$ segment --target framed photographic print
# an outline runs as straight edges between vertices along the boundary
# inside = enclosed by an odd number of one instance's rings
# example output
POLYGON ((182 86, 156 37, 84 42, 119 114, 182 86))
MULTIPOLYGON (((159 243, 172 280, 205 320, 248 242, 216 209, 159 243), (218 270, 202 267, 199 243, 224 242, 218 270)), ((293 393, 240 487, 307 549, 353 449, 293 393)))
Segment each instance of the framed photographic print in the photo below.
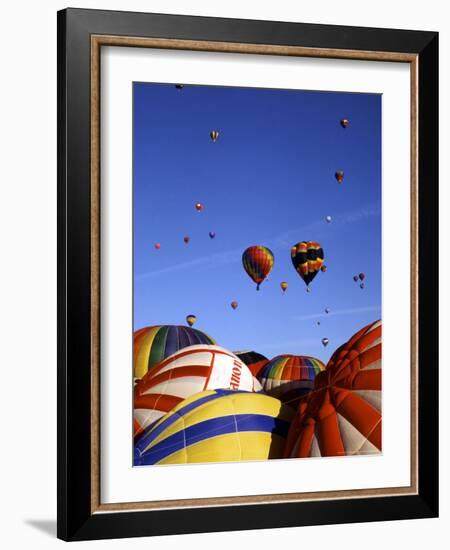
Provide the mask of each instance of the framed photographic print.
POLYGON ((69 9, 58 12, 58 263, 59 267, 58 432, 58 537, 74 540, 432 517, 438 515, 438 345, 437 237, 438 33, 89 10, 69 9))

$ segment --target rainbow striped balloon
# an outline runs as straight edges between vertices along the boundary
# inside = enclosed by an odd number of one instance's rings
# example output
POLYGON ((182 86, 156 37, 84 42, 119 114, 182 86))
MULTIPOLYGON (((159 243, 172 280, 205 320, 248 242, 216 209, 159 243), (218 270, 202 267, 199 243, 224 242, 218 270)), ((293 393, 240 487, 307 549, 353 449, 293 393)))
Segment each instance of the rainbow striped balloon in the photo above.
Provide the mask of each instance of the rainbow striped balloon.
POLYGON ((153 326, 142 328, 134 332, 133 359, 134 374, 135 382, 141 379, 147 372, 151 368, 164 359, 181 349, 190 346, 199 344, 216 345, 216 341, 206 334, 196 329, 184 326, 166 325, 161 326, 153 326))
POLYGON ((283 457, 285 440, 293 414, 293 410, 276 399, 259 393, 217 389, 205 391, 186 399, 156 423, 147 429, 135 445, 134 458, 134 465, 177 464, 252 460, 263 460, 283 457))
POLYGON ((285 355, 281 355, 274 358, 265 365, 259 372, 257 377, 266 393, 283 401, 292 405, 296 405, 302 396, 310 392, 313 388, 316 375, 323 370, 325 370, 325 365, 318 359, 307 356, 285 355))

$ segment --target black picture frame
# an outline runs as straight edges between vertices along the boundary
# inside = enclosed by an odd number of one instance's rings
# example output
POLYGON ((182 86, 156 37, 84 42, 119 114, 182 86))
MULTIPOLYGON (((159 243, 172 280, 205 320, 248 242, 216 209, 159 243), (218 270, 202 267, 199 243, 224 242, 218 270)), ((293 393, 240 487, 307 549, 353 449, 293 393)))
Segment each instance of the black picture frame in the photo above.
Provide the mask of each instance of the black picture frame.
POLYGON ((244 20, 78 9, 58 11, 58 362, 58 513, 57 536, 64 540, 80 540, 282 527, 436 517, 438 513, 438 33, 431 32, 244 20), (418 491, 415 495, 239 505, 93 513, 91 501, 93 479, 91 453, 91 362, 92 354, 91 329, 91 150, 90 146, 91 134, 91 35, 106 35, 290 46, 372 52, 399 52, 417 55, 418 65, 418 317, 418 371, 418 491))

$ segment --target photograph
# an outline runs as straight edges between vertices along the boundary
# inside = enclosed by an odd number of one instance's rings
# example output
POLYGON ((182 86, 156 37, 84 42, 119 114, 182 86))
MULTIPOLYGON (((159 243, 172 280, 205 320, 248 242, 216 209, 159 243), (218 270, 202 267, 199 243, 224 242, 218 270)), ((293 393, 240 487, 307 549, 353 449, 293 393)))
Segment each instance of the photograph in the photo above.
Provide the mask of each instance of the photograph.
POLYGON ((133 394, 133 442, 133 466, 370 455, 382 452, 382 94, 161 83, 133 82, 133 357, 130 361, 130 390, 133 394))

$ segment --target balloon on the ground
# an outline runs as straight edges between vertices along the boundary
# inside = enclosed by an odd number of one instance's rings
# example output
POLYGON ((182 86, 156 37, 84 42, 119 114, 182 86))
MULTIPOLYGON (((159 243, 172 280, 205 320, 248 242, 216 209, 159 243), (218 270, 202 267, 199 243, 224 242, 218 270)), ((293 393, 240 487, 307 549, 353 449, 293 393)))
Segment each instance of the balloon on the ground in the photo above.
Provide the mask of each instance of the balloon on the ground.
POLYGON ((134 458, 134 465, 175 464, 277 459, 283 456, 286 436, 293 413, 293 410, 276 399, 262 394, 219 389, 198 393, 183 401, 143 433, 135 445, 134 458))
POLYGON ((219 132, 216 130, 212 130, 210 133, 210 137, 213 142, 216 142, 219 136, 219 132))
POLYGON ((186 316, 186 321, 191 328, 195 323, 197 319, 195 315, 191 314, 190 314, 186 316))
POLYGON ((291 247, 291 258, 294 268, 305 283, 308 286, 315 277, 322 266, 324 259, 324 253, 320 244, 314 241, 302 241, 291 247))
POLYGON ((344 178, 344 171, 342 170, 337 170, 335 173, 335 177, 338 183, 342 183, 344 178))
POLYGON ((203 332, 196 329, 184 326, 170 325, 159 325, 142 328, 134 332, 133 353, 133 361, 134 375, 135 379, 139 380, 152 368, 158 363, 180 349, 197 344, 216 345, 215 340, 203 332))
POLYGON ((234 352, 237 357, 248 367, 255 377, 264 365, 265 366, 268 362, 268 358, 261 354, 257 352, 253 351, 243 351, 241 352, 234 352))
POLYGON ((252 391, 261 391, 261 385, 248 368, 236 355, 218 346, 194 345, 180 350, 159 363, 146 374, 134 388, 134 419, 141 431, 156 421, 184 399, 196 393, 209 389, 223 388, 227 389, 252 391))
POLYGON ((382 377, 382 345, 381 341, 382 329, 380 320, 359 330, 349 341, 334 352, 325 370, 317 375, 313 392, 304 398, 300 404, 295 418, 291 425, 285 456, 290 457, 365 455, 381 452, 382 448, 382 418, 381 399, 382 377))
POLYGON ((325 365, 320 360, 313 357, 292 355, 280 355, 270 360, 259 372, 257 377, 260 382, 265 393, 293 406, 297 405, 299 400, 313 389, 315 376, 320 372, 325 369, 325 365))
POLYGON ((271 250, 266 247, 260 245, 256 245, 247 248, 242 255, 242 261, 244 269, 249 276, 257 285, 256 289, 259 290, 260 284, 266 279, 273 267, 274 263, 274 256, 271 250))

